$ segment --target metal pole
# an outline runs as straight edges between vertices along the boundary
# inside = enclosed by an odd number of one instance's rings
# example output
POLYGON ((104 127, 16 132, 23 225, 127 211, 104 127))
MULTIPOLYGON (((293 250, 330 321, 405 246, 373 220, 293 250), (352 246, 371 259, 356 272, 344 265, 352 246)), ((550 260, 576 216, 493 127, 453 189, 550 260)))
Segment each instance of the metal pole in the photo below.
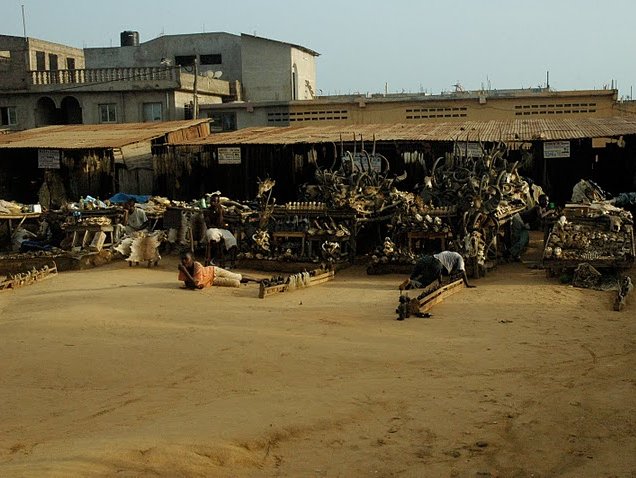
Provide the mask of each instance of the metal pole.
POLYGON ((24 5, 21 5, 22 15, 23 31, 23 35, 26 39, 27 36, 26 31, 26 29, 25 12, 24 5))
POLYGON ((194 63, 194 72, 193 95, 193 119, 197 119, 198 117, 198 62, 195 56, 194 63))

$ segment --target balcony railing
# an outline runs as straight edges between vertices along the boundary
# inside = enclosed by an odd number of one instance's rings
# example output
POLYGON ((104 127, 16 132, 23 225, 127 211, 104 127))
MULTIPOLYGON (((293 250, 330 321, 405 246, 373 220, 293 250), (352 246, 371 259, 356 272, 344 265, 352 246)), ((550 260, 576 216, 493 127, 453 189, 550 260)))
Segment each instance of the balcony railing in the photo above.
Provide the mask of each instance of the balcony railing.
POLYGON ((175 68, 157 67, 131 67, 129 68, 109 68, 87 69, 61 70, 30 71, 31 85, 85 84, 105 83, 119 81, 126 82, 145 81, 168 80, 177 81, 179 78, 179 69, 175 68))

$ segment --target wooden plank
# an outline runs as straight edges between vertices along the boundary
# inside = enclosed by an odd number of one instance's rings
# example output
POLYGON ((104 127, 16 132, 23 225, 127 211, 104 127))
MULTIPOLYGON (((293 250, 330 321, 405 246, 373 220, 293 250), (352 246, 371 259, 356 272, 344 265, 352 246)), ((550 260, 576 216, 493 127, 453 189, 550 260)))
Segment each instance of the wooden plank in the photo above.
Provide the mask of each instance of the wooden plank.
POLYGON ((57 275, 58 273, 57 265, 53 260, 51 263, 45 265, 41 268, 21 273, 13 274, 9 275, 7 278, 0 282, 0 290, 5 289, 15 289, 20 287, 27 286, 39 281, 44 280, 57 275))
POLYGON ((289 286, 286 284, 282 284, 266 287, 261 284, 259 292, 259 298, 264 298, 268 296, 276 294, 281 292, 285 292, 289 286))
POLYGON ((419 300, 420 306, 420 312, 427 312, 435 305, 464 288, 464 284, 462 279, 453 282, 433 291, 419 300))
POLYGON ((335 274, 335 271, 329 271, 324 273, 310 277, 309 286, 318 284, 323 283, 330 280, 334 278, 335 274))
POLYGON ((265 298, 276 294, 305 288, 322 284, 331 280, 335 277, 335 271, 331 270, 331 271, 324 272, 311 277, 307 286, 290 289, 288 283, 281 284, 265 287, 262 283, 259 290, 259 298, 265 298))

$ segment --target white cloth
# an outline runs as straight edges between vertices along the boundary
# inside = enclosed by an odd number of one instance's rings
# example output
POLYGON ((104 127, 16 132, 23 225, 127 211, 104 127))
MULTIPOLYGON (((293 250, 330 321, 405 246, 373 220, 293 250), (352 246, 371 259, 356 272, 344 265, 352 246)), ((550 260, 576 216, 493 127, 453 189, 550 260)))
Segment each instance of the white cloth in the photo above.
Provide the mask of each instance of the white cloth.
POLYGON ((214 268, 214 274, 213 285, 217 286, 234 287, 240 287, 240 281, 243 279, 241 274, 232 272, 217 266, 210 266, 214 268))
POLYGON ((226 249, 228 250, 237 245, 237 241, 235 237, 229 230, 215 228, 211 228, 206 231, 206 237, 208 241, 213 242, 220 242, 223 238, 225 245, 226 249))
POLYGON ((450 251, 444 251, 433 255, 445 268, 449 274, 454 271, 464 271, 465 267, 463 257, 459 253, 450 251))
POLYGON ((135 207, 133 212, 129 213, 128 217, 127 226, 135 230, 139 230, 144 223, 147 222, 147 217, 145 212, 141 209, 135 207))

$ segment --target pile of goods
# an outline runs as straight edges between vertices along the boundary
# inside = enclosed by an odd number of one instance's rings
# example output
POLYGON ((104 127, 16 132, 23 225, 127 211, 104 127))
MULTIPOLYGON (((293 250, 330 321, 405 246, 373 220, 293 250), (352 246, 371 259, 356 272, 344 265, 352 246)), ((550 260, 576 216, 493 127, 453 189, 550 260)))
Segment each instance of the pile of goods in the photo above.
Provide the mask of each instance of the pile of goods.
POLYGON ((0 215, 18 215, 29 211, 25 211, 26 206, 17 203, 13 201, 7 201, 0 199, 0 215))
POLYGON ((551 231, 544 249, 543 259, 545 267, 575 267, 583 261, 597 267, 614 267, 627 268, 633 264, 635 254, 633 232, 633 221, 630 213, 604 203, 594 203, 590 205, 572 205, 566 206, 563 216, 556 222, 551 231))
POLYGON ((390 237, 386 237, 382 246, 378 246, 371 255, 370 268, 368 269, 368 273, 374 273, 373 266, 380 264, 406 264, 411 265, 415 264, 417 258, 416 254, 407 247, 399 247, 392 241, 390 237))
POLYGON ((280 276, 275 276, 269 279, 265 279, 260 282, 259 298, 265 298, 279 293, 288 292, 298 289, 315 286, 333 280, 335 273, 334 269, 322 267, 314 270, 306 271, 293 274, 286 277, 280 276))
POLYGON ((531 200, 530 188, 527 182, 519 174, 516 163, 509 164, 507 158, 508 151, 506 144, 500 143, 488 150, 482 147, 482 156, 469 158, 467 154, 462 154, 461 148, 456 144, 455 153, 439 159, 435 162, 420 195, 434 207, 456 207, 458 220, 455 226, 456 234, 463 239, 464 251, 469 257, 477 257, 480 262, 491 256, 496 257, 497 238, 500 227, 511 219, 513 215, 526 209, 531 200), (477 239, 482 243, 475 247, 477 239))

